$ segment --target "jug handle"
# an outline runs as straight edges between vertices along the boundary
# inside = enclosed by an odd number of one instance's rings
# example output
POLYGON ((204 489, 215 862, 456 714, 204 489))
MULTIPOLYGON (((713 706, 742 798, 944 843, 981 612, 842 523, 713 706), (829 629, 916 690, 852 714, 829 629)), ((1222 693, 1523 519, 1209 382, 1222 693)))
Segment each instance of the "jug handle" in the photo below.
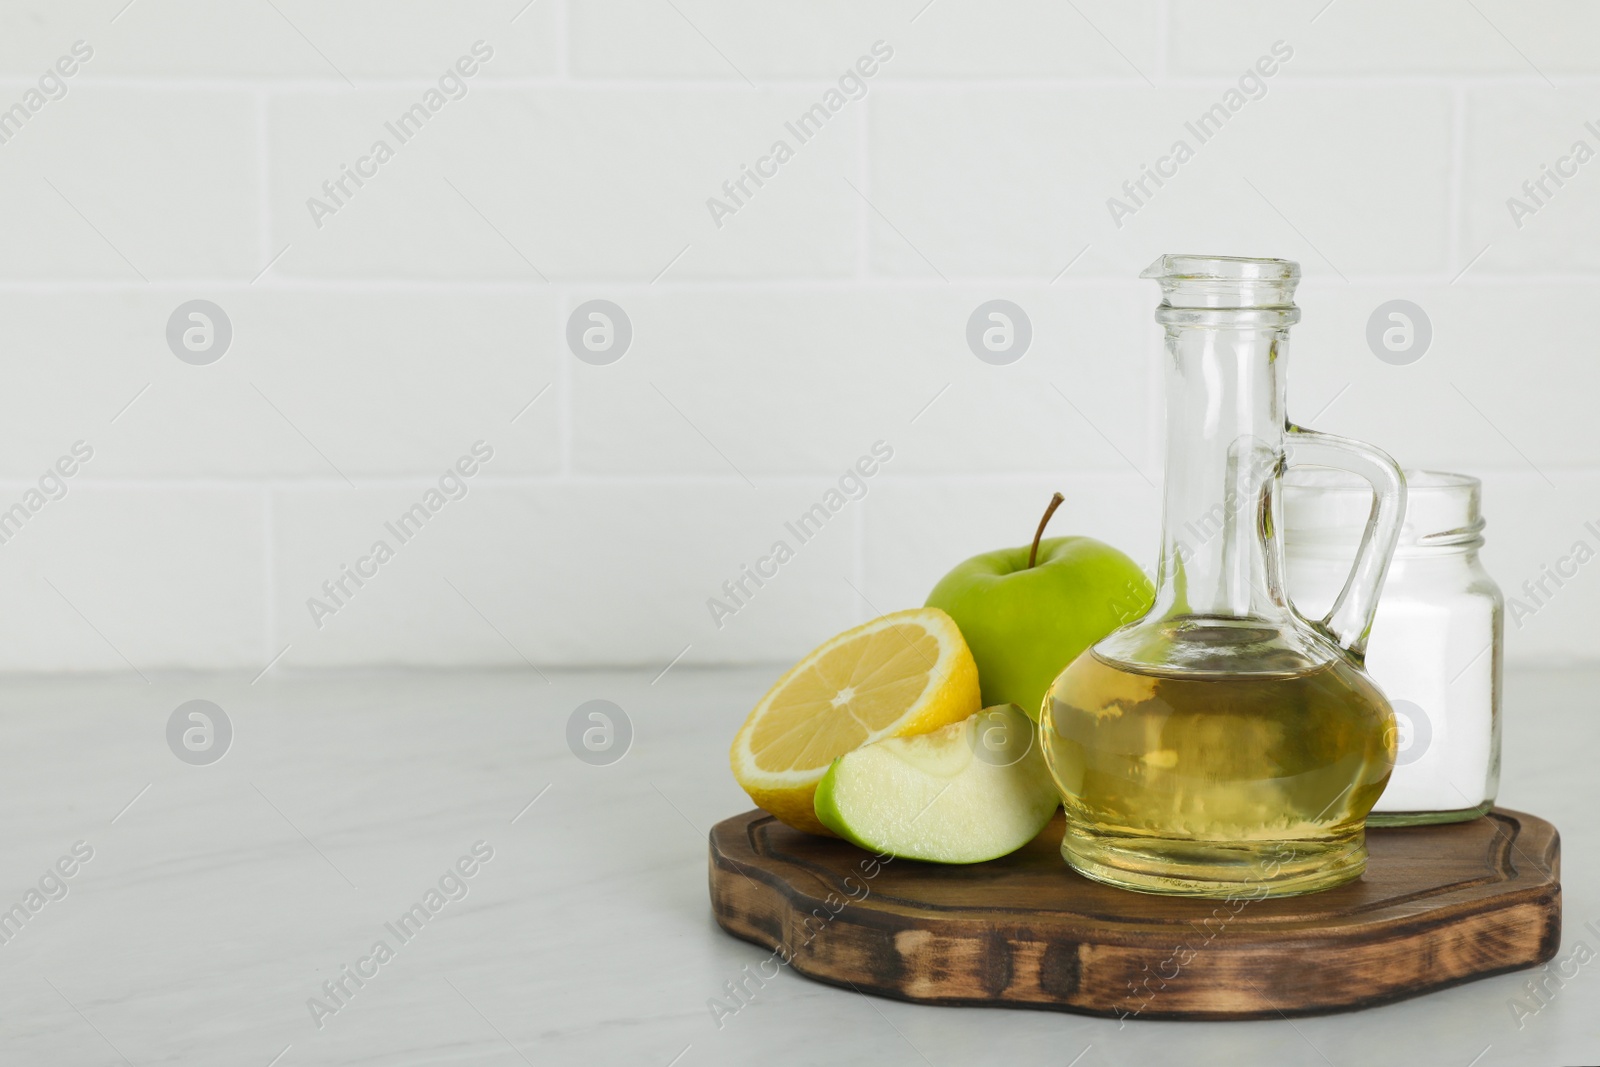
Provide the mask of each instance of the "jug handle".
POLYGON ((1287 427, 1286 464, 1323 466, 1346 470, 1368 480, 1375 496, 1349 578, 1326 616, 1317 623, 1341 647, 1359 659, 1364 656, 1381 589, 1399 538, 1405 510, 1406 490, 1404 475, 1392 458, 1383 451, 1364 442, 1311 430, 1290 423, 1287 427))

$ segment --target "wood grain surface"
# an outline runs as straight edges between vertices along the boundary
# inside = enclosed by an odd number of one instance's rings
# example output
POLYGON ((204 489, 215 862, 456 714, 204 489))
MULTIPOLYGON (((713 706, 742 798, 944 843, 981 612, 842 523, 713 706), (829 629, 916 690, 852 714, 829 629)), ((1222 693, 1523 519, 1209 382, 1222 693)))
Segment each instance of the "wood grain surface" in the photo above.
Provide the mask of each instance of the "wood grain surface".
POLYGON ((716 920, 730 933, 776 951, 758 972, 771 976, 784 963, 805 976, 869 993, 932 1004, 1027 1007, 1141 1018, 1255 1018, 1359 1008, 1550 960, 1560 942, 1559 838, 1553 826, 1533 816, 1497 809, 1481 819, 1454 825, 1368 830, 1369 865, 1362 879, 1325 892, 1281 899, 1199 900, 1133 893, 1098 884, 1075 874, 1060 858, 1061 814, 1030 845, 1004 859, 968 866, 948 866, 876 856, 843 841, 806 835, 756 810, 725 820, 710 833, 710 892, 716 920))

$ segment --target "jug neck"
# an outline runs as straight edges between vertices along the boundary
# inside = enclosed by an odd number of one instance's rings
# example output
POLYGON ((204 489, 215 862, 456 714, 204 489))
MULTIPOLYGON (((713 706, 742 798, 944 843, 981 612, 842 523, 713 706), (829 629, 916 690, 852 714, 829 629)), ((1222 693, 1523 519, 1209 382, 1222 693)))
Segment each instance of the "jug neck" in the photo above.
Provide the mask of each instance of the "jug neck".
POLYGON ((1164 350, 1167 414, 1163 531, 1153 618, 1196 616, 1287 621, 1292 611, 1285 588, 1278 481, 1284 467, 1285 401, 1283 368, 1288 352, 1288 327, 1299 318, 1291 299, 1298 272, 1294 265, 1272 260, 1193 260, 1188 257, 1165 257, 1161 275, 1165 298, 1155 317, 1166 327, 1164 350), (1184 272, 1184 262, 1206 264, 1203 274, 1184 272))

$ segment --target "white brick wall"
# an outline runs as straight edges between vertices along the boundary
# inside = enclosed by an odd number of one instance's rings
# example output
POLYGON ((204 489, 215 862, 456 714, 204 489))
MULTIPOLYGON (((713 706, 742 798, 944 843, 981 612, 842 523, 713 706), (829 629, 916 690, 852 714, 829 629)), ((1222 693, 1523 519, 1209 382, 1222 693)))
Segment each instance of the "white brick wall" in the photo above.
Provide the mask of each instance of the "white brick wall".
MULTIPOLYGON (((1599 361, 1586 312, 1600 293, 1600 160, 1562 164, 1579 139, 1600 153, 1600 13, 1578 1, 1045 1, 464 0, 447 3, 0 0, 0 112, 82 39, 94 55, 0 147, 0 510, 81 439, 95 455, 0 551, 0 670, 281 669, 356 663, 566 665, 783 660, 871 613, 917 604, 944 570, 971 553, 1025 540, 1051 490, 1069 496, 1055 527, 1103 537, 1148 562, 1159 522, 1160 404, 1153 286, 1134 275, 1167 251, 1288 256, 1306 268, 1290 381, 1294 414, 1385 447, 1405 463, 1483 475, 1491 568, 1510 593, 1600 525, 1599 361), (895 457, 734 616, 714 625, 705 603, 881 439, 895 457), (972 309, 995 297, 1021 304, 1035 332, 1029 353, 1010 367, 980 363, 964 341, 972 309), (1422 361, 1392 367, 1366 348, 1367 316, 1394 297, 1426 308, 1435 338, 1422 361), (179 361, 167 345, 167 317, 193 298, 217 302, 233 324, 230 349, 205 367, 179 361), (621 361, 591 366, 567 349, 568 316, 595 298, 621 305, 634 333, 621 361), (495 456, 403 546, 385 529, 480 439, 495 456), (494 52, 404 144, 387 128, 480 40, 494 52), (1280 40, 1293 51, 1205 144, 1187 129, 1280 40), (1120 226, 1106 203, 1182 138, 1196 151, 1120 226), (881 40, 873 73, 804 144, 788 128, 881 40), (795 151, 717 223, 706 203, 782 139, 795 151), (396 553, 319 619, 307 604, 382 538, 396 553), (316 219, 306 203, 382 139, 394 153, 316 219), (1568 171, 1518 218, 1506 206, 1549 166, 1568 171)), ((1507 634, 1513 661, 1600 658, 1600 562, 1507 634)))

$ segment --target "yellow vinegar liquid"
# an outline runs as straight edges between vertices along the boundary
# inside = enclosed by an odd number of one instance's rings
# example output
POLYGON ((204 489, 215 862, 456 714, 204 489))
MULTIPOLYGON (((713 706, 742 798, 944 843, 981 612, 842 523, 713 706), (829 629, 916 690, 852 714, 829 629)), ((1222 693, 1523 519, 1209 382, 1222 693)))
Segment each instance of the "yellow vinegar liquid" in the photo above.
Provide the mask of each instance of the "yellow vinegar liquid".
POLYGON ((1341 657, 1296 669, 1258 673, 1148 670, 1108 661, 1089 649, 1054 682, 1044 704, 1044 753, 1064 800, 1067 827, 1061 849, 1067 862, 1089 878, 1137 891, 1199 896, 1260 898, 1317 891, 1355 879, 1365 867, 1364 820, 1385 787, 1394 761, 1394 715, 1384 696, 1362 672, 1341 657))

